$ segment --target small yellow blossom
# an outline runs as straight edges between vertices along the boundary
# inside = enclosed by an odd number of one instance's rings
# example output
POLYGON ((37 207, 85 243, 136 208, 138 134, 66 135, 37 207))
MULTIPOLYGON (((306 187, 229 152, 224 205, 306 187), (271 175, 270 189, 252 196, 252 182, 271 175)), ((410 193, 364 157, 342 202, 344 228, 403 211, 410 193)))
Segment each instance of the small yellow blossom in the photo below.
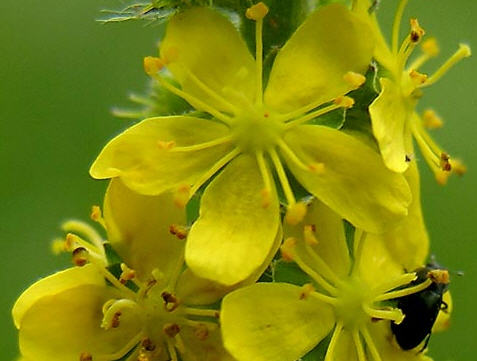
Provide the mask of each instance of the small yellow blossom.
MULTIPOLYGON (((19 342, 22 355, 27 359, 38 361, 114 361, 127 356, 127 360, 156 361, 176 360, 214 361, 234 361, 223 348, 218 327, 219 311, 206 305, 215 303, 230 289, 199 278, 185 268, 183 256, 185 240, 171 233, 171 228, 177 231, 184 220, 184 212, 173 206, 173 200, 170 194, 151 197, 139 195, 126 188, 119 180, 113 180, 106 194, 103 219, 98 207, 93 208, 92 218, 106 225, 109 245, 113 246, 123 261, 114 273, 114 265, 108 264, 105 243, 93 229, 81 222, 69 221, 63 227, 70 232, 64 241, 63 250, 71 251, 75 255, 80 248, 82 263, 74 262, 79 266, 62 271, 38 281, 22 294, 14 306, 13 313, 15 324, 19 331, 19 342)), ((256 274, 246 282, 254 283, 260 274, 256 274)))
POLYGON ((391 322, 400 323, 405 317, 400 309, 394 307, 390 301, 424 290, 433 282, 429 279, 415 285, 409 285, 417 277, 415 272, 406 273, 391 255, 383 240, 367 237, 365 232, 356 231, 353 245, 348 249, 345 237, 342 219, 322 203, 313 202, 303 224, 284 230, 287 238, 282 247, 286 259, 294 261, 313 280, 313 284, 306 284, 302 287, 283 283, 260 283, 232 292, 223 299, 221 314, 222 331, 225 346, 234 357, 241 361, 295 361, 311 350, 330 333, 331 338, 326 354, 325 361, 345 360, 350 361, 430 361, 428 357, 417 349, 405 352, 396 343, 390 327, 391 322))
POLYGON ((189 267, 200 276, 229 285, 242 281, 262 265, 274 242, 279 226, 279 205, 275 182, 277 180, 287 201, 289 222, 296 223, 303 219, 305 207, 297 202, 289 180, 290 172, 310 192, 358 227, 378 233, 391 227, 406 215, 410 197, 409 188, 403 177, 387 170, 376 152, 351 136, 328 127, 307 123, 333 110, 352 107, 354 101, 344 95, 362 84, 373 50, 373 38, 367 25, 345 7, 337 4, 326 6, 315 12, 302 24, 277 55, 267 85, 263 86, 263 58, 262 29, 267 10, 264 4, 260 3, 247 10, 248 18, 256 22, 256 53, 254 59, 235 27, 223 16, 208 8, 192 8, 174 16, 168 25, 166 35, 160 46, 160 58, 147 58, 145 66, 148 73, 164 64, 166 69, 151 76, 161 85, 211 117, 176 116, 149 118, 129 129, 111 141, 103 150, 91 168, 91 176, 100 179, 118 177, 130 188, 140 193, 153 195, 169 190, 175 191, 178 205, 183 206, 198 189, 206 185, 201 202, 200 215, 190 231, 186 248, 186 260, 189 267), (161 74, 169 70, 182 87, 175 87, 161 74))
POLYGON ((431 129, 441 127, 443 122, 433 110, 427 110, 420 116, 416 109, 418 101, 422 96, 425 88, 435 83, 453 66, 461 60, 472 55, 469 45, 461 44, 458 49, 435 73, 430 76, 419 71, 422 65, 432 58, 438 55, 439 49, 436 39, 430 38, 421 42, 425 32, 420 26, 417 19, 411 19, 409 33, 399 46, 400 25, 404 10, 408 0, 399 0, 392 31, 391 47, 388 46, 380 30, 374 14, 369 15, 370 0, 354 0, 353 5, 355 12, 361 15, 373 28, 377 43, 374 56, 379 63, 387 70, 388 74, 380 79, 381 92, 369 108, 373 131, 385 163, 390 169, 399 172, 405 172, 413 158, 412 137, 416 141, 425 160, 433 172, 437 181, 441 184, 445 184, 455 162, 438 146, 427 132, 426 127, 431 129), (421 54, 410 62, 409 59, 420 42, 421 44, 421 54))

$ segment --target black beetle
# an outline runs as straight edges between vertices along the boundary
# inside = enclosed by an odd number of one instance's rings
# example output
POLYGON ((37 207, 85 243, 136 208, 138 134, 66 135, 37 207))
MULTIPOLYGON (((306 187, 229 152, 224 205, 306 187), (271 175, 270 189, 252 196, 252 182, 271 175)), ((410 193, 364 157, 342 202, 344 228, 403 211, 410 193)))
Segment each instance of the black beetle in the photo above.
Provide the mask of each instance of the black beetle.
POLYGON ((449 283, 449 272, 436 263, 432 262, 423 267, 419 268, 415 270, 417 278, 405 287, 409 287, 417 285, 431 278, 432 283, 425 289, 416 293, 405 296, 398 299, 397 304, 405 316, 404 320, 399 324, 391 322, 391 329, 400 347, 404 350, 409 350, 415 348, 425 340, 425 344, 420 351, 424 350, 427 346, 431 334, 432 328, 437 318, 439 311, 447 309, 447 305, 443 300, 443 294, 447 291, 449 283))

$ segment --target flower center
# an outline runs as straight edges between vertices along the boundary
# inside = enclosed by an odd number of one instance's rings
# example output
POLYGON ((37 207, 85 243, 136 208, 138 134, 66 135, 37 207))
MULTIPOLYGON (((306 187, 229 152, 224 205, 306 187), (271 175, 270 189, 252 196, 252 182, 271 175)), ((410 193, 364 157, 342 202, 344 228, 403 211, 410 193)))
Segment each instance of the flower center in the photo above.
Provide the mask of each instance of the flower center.
POLYGON ((365 305, 369 308, 372 304, 372 297, 370 297, 371 291, 363 281, 356 277, 351 276, 348 281, 343 283, 338 289, 337 300, 335 307, 335 312, 337 319, 341 321, 344 327, 348 329, 355 329, 368 322, 370 318, 364 309, 365 305))
POLYGON ((276 146, 278 140, 280 140, 285 129, 284 123, 278 119, 269 111, 262 107, 258 108, 253 108, 249 111, 238 114, 234 119, 234 121, 231 126, 231 133, 241 151, 245 153, 251 153, 264 152, 276 146))

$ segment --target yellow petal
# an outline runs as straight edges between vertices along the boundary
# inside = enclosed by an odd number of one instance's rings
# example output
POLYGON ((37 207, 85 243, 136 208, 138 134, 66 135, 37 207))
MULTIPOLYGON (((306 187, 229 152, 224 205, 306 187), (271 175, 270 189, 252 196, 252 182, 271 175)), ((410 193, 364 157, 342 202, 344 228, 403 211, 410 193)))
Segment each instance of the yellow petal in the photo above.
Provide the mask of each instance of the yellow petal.
POLYGON ((436 321, 432 329, 432 332, 441 332, 446 330, 450 327, 451 321, 451 316, 453 307, 451 294, 448 290, 443 296, 443 301, 448 306, 444 309, 441 309, 439 313, 436 321))
MULTIPOLYGON (((82 277, 78 272, 83 271, 89 272, 87 268, 70 269, 41 280, 41 288, 50 286, 50 293, 44 292, 43 297, 37 297, 24 311, 20 321, 19 338, 20 349, 25 358, 40 361, 77 361, 82 353, 90 353, 94 359, 101 359, 101 355, 105 355, 117 352, 125 346, 140 330, 138 320, 130 314, 124 313, 121 317, 120 327, 106 331, 100 327, 102 319, 102 305, 111 298, 116 298, 120 296, 116 290, 93 280, 68 287, 64 287, 64 279, 71 278, 71 284, 76 283, 76 277, 82 277)), ((39 285, 33 285, 26 293, 36 292, 39 285)), ((31 301, 31 296, 21 296, 26 297, 31 301)))
POLYGON ((237 98, 230 95, 231 89, 252 102, 255 89, 255 69, 254 60, 237 30, 224 16, 208 8, 202 7, 196 7, 175 15, 171 20, 167 28, 166 35, 160 47, 161 55, 166 61, 169 68, 184 90, 217 109, 221 110, 226 108, 220 99, 206 91, 194 80, 194 76, 202 83, 221 97, 225 98, 230 102, 235 103, 237 98))
POLYGON ((345 6, 335 4, 325 7, 314 13, 302 24, 278 54, 272 69, 265 95, 265 103, 276 110, 284 112, 292 111, 309 104, 321 101, 325 103, 352 90, 354 86, 344 80, 344 75, 350 71, 360 73, 365 72, 371 59, 374 45, 372 35, 368 26, 348 10, 345 6))
POLYGON ((337 361, 358 361, 358 357, 355 344, 352 336, 351 332, 344 328, 339 336, 334 352, 334 357, 330 360, 337 361))
POLYGON ((382 91, 369 107, 372 124, 373 133, 378 143, 382 156, 387 167, 396 172, 404 172, 408 167, 409 162, 406 162, 406 155, 410 155, 410 150, 406 149, 407 139, 412 136, 408 127, 408 119, 411 114, 410 108, 402 94, 400 89, 390 80, 386 78, 381 78, 381 83, 382 91))
POLYGON ((71 268, 64 271, 58 272, 48 277, 41 279, 28 288, 19 298, 16 302, 13 308, 12 313, 15 325, 18 329, 20 327, 24 314, 39 300, 47 296, 53 296, 66 290, 72 288, 82 285, 105 285, 104 279, 95 267, 91 265, 85 265, 87 266, 71 268))
POLYGON ((243 281, 233 286, 226 286, 197 276, 189 269, 187 269, 183 272, 178 280, 176 287, 176 291, 177 297, 189 305, 209 305, 214 303, 221 299, 226 294, 238 288, 255 283, 260 277, 269 265, 277 252, 283 237, 283 233, 280 227, 274 242, 274 244, 267 258, 257 270, 250 276, 243 281))
MULTIPOLYGON (((316 199, 309 205, 307 213, 303 222, 296 226, 291 226, 284 222, 284 238, 292 237, 301 240, 305 240, 304 236, 306 225, 308 228, 308 232, 312 231, 312 235, 318 243, 310 245, 332 270, 337 275, 344 278, 349 274, 350 266, 350 258, 346 241, 342 218, 323 203, 316 199)), ((297 251, 302 250, 299 242, 297 251)), ((313 265, 314 262, 310 260, 307 264, 313 265)), ((301 252, 304 258, 306 257, 306 252, 301 252)))
POLYGON ((289 131, 285 136, 286 141, 300 159, 307 164, 321 164, 323 168, 318 171, 306 171, 299 167, 292 160, 287 159, 288 166, 296 177, 304 187, 333 210, 358 227, 374 233, 380 233, 393 226, 407 215, 407 208, 411 200, 411 196, 408 185, 403 176, 392 172, 385 167, 379 155, 369 147, 351 136, 339 131, 321 126, 309 125, 304 125, 289 131))
POLYGON ((421 207, 419 174, 416 162, 412 162, 404 175, 407 180, 412 192, 413 198, 409 208, 409 213, 399 225, 391 230, 380 235, 369 234, 368 238, 380 238, 384 241, 394 259, 406 269, 411 271, 425 264, 429 249, 429 239, 423 217, 421 207))
POLYGON ((370 0, 355 0, 353 3, 353 11, 359 16, 362 21, 367 22, 370 27, 375 39, 376 43, 374 51, 374 58, 382 65, 387 69, 391 70, 395 69, 396 63, 396 57, 392 53, 380 28, 379 24, 377 20, 375 11, 370 14, 368 10, 369 10, 372 5, 370 0))
POLYGON ((136 271, 138 278, 142 280, 150 279, 152 270, 156 268, 166 275, 171 274, 175 268, 178 261, 182 260, 182 254, 184 250, 184 241, 178 239, 168 231, 171 224, 185 224, 185 212, 174 205, 172 194, 164 193, 158 196, 144 196, 130 190, 118 179, 112 179, 106 194, 104 204, 104 213, 108 234, 109 241, 127 265, 136 271))
POLYGON ((220 328, 210 331, 209 332, 207 338, 201 339, 196 336, 194 328, 190 327, 184 327, 181 331, 181 335, 184 340, 184 344, 187 345, 187 350, 191 355, 186 355, 181 359, 188 360, 211 361, 236 361, 226 350, 223 345, 220 328), (196 357, 186 357, 194 355, 196 357))
POLYGON ((233 292, 225 297, 222 304, 221 317, 222 332, 225 346, 238 361, 289 361, 298 359, 312 349, 329 333, 335 322, 333 311, 331 307, 311 296, 300 299, 301 288, 293 285, 281 283, 259 283, 233 292))
POLYGON ((273 247, 279 226, 279 215, 278 202, 275 190, 271 193, 271 201, 267 208, 262 206, 263 201, 262 196, 263 184, 262 177, 255 159, 247 155, 241 155, 230 163, 210 184, 206 189, 201 200, 200 215, 198 219, 191 228, 186 246, 185 258, 188 265, 199 277, 207 278, 225 285, 232 285, 242 281, 247 278, 261 267, 273 247))
POLYGON ((194 151, 177 151, 168 148, 163 144, 169 144, 171 148, 184 147, 208 142, 226 135, 228 131, 226 127, 216 122, 204 119, 182 116, 149 118, 130 128, 112 140, 107 144, 93 164, 90 170, 91 176, 98 179, 120 177, 127 186, 142 194, 155 195, 179 185, 192 184, 218 160, 225 154, 230 145, 224 144, 194 151))
POLYGON ((396 262, 386 245, 386 240, 370 237, 368 236, 364 239, 361 251, 361 256, 359 262, 359 270, 360 278, 370 286, 375 287, 386 283, 401 276, 404 272, 403 266, 396 262))

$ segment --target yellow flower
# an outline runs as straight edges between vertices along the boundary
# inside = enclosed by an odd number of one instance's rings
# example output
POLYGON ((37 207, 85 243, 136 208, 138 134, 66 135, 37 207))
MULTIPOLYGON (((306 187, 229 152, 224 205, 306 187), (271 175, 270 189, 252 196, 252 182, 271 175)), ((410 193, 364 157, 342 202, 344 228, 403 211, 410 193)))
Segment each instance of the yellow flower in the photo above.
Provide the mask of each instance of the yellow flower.
POLYGON ((353 361, 371 360, 376 361, 422 361, 430 359, 416 350, 403 351, 393 339, 390 322, 402 322, 404 315, 400 310, 392 306, 391 300, 421 291, 433 282, 428 279, 414 286, 408 284, 417 277, 415 273, 404 273, 403 267, 394 260, 384 242, 376 238, 366 238, 366 233, 357 230, 350 251, 347 245, 341 218, 321 203, 315 202, 311 206, 304 224, 284 231, 289 236, 282 246, 282 254, 285 260, 293 260, 313 280, 313 284, 306 284, 301 287, 284 283, 260 283, 232 292, 223 299, 221 314, 222 332, 225 346, 232 355, 239 360, 256 361, 292 361, 298 359, 311 350, 330 333, 331 337, 324 361, 342 360, 353 361))
POLYGON ((370 23, 373 28, 377 43, 374 56, 379 63, 388 71, 388 75, 380 79, 381 93, 369 107, 373 131, 385 163, 390 169, 399 172, 405 171, 413 159, 412 136, 416 141, 426 162, 430 167, 439 183, 444 184, 453 168, 456 174, 464 174, 465 168, 459 161, 451 159, 433 140, 425 128, 438 128, 442 126, 442 121, 433 110, 426 110, 421 116, 416 112, 416 104, 423 94, 423 89, 435 83, 454 65, 462 59, 471 55, 469 46, 461 44, 458 50, 431 76, 418 72, 420 68, 429 59, 438 55, 439 51, 438 45, 435 39, 430 38, 422 42, 420 55, 410 62, 409 59, 425 33, 416 19, 411 19, 411 30, 400 46, 399 43, 400 25, 404 9, 409 0, 400 0, 393 24, 391 47, 387 45, 374 15, 370 15, 368 11, 370 4, 369 0, 354 0, 354 10, 370 23))
MULTIPOLYGON (((79 222, 67 222, 64 227, 81 235, 68 233, 65 241, 55 243, 55 250, 72 250, 75 263, 79 266, 62 271, 38 281, 22 294, 14 306, 13 313, 15 324, 19 331, 19 342, 22 355, 27 359, 38 361, 111 361, 120 359, 148 361, 182 360, 229 361, 234 360, 223 348, 217 322, 218 310, 206 306, 218 301, 229 289, 197 277, 184 267, 183 254, 186 229, 180 226, 184 221, 183 212, 173 205, 172 196, 167 194, 153 197, 139 195, 129 190, 118 180, 113 180, 107 192, 105 203, 105 215, 103 220, 98 208, 94 208, 92 218, 105 225, 108 233, 108 242, 117 251, 124 263, 108 265, 106 258, 108 250, 100 236, 91 227, 79 222)), ((255 276, 246 282, 255 282, 259 275, 255 276)))
POLYGON ((255 61, 234 26, 223 16, 207 8, 194 8, 172 17, 160 48, 161 58, 145 58, 145 70, 164 87, 186 100, 199 111, 207 112, 210 117, 177 116, 148 118, 112 140, 103 150, 91 168, 91 175, 98 179, 120 177, 128 187, 142 194, 158 194, 167 190, 174 190, 178 205, 184 205, 199 188, 206 185, 202 198, 199 217, 191 229, 186 247, 186 262, 193 271, 202 277, 230 285, 245 279, 261 265, 273 245, 280 222, 278 201, 273 170, 287 200, 287 221, 295 224, 303 218, 306 207, 295 199, 286 167, 307 190, 355 225, 372 232, 382 232, 406 215, 410 197, 408 185, 402 177, 387 170, 376 152, 351 136, 325 126, 306 124, 312 120, 332 110, 353 106, 353 100, 343 95, 360 86, 364 79, 360 73, 366 70, 372 53, 373 43, 368 27, 345 7, 337 4, 324 7, 310 16, 299 28, 277 55, 265 91, 263 91, 262 38, 263 18, 269 10, 260 2, 248 10, 247 16, 256 22, 256 54, 255 61), (166 81, 159 71, 166 67, 173 74, 181 89, 166 81))

